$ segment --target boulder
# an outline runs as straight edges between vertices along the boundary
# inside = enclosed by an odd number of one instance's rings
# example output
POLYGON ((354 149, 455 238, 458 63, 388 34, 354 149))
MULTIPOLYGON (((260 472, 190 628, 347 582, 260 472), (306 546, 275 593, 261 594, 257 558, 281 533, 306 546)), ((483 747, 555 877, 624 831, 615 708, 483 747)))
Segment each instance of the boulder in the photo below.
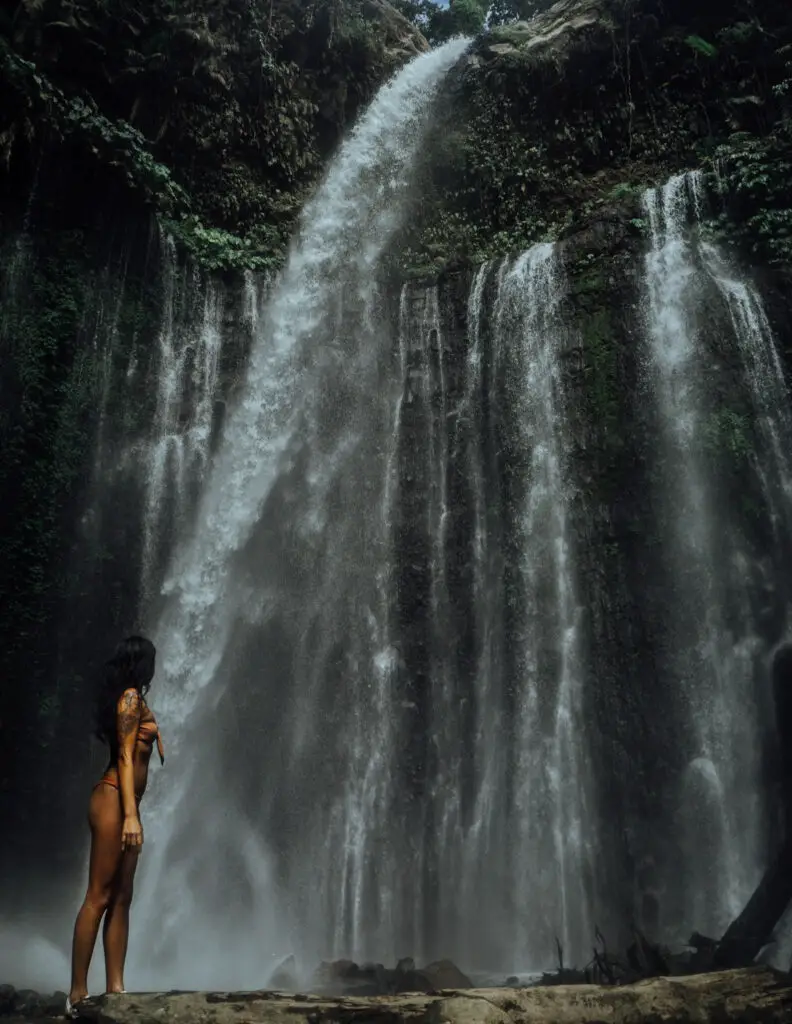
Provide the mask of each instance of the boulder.
POLYGON ((385 0, 362 0, 361 12, 367 20, 379 24, 383 33, 384 52, 388 64, 397 67, 418 55, 429 50, 429 44, 422 34, 404 15, 385 0))
POLYGON ((348 979, 358 975, 360 969, 355 962, 345 959, 327 962, 323 961, 315 971, 312 980, 312 986, 320 987, 326 985, 333 985, 339 981, 348 979))
POLYGON ((323 962, 314 973, 309 988, 312 993, 329 996, 372 996, 389 993, 392 989, 389 976, 394 972, 388 972, 381 964, 369 963, 358 965, 349 959, 330 962, 323 962))
POLYGON ((539 61, 547 62, 564 60, 571 52, 585 48, 595 38, 599 43, 616 29, 622 4, 621 0, 561 0, 530 20, 495 27, 475 42, 481 53, 492 58, 519 55, 524 58, 527 54, 539 61))
MULTIPOLYGON (((16 991, 12 1011, 13 1015, 31 1019, 46 1016, 48 999, 30 988, 16 991)), ((59 1012, 63 1011, 62 1005, 59 1012)))
POLYGON ((56 991, 44 998, 44 1015, 47 1017, 62 1017, 64 1012, 67 995, 65 991, 56 991))
POLYGON ((394 980, 394 991, 402 993, 411 992, 420 992, 429 993, 453 989, 458 990, 469 989, 473 987, 472 982, 449 960, 441 960, 431 963, 422 969, 405 969, 401 971, 397 970, 394 980))

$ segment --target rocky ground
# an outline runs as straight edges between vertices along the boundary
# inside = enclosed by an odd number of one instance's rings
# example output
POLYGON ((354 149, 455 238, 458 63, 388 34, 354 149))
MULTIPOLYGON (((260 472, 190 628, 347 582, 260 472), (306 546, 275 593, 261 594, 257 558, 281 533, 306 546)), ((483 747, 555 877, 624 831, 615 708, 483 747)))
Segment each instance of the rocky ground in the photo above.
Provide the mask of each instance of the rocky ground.
MULTIPOLYGON (((695 1024, 707 1022, 753 1024, 788 1024, 792 1019, 792 978, 764 966, 736 970, 674 978, 655 978, 623 986, 567 985, 481 989, 449 989, 382 996, 356 996, 336 997, 268 991, 225 993, 174 992, 168 993, 138 993, 100 997, 80 1004, 81 1019, 99 1024, 243 1024, 415 1024, 695 1024)), ((31 998, 6 986, 0 988, 0 1011, 4 1024, 19 1024, 44 1015, 31 998)), ((52 1014, 52 996, 46 1010, 52 1014)))

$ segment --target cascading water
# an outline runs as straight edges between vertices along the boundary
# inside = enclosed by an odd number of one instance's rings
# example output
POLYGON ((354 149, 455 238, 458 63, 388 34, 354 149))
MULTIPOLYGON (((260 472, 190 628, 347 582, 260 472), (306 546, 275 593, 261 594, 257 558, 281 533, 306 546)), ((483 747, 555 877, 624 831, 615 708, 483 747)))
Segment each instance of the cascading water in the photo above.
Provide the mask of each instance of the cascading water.
POLYGON ((582 668, 572 542, 568 521, 569 482, 561 354, 567 339, 559 312, 566 285, 555 248, 540 245, 513 263, 482 267, 474 277, 468 303, 467 339, 451 339, 436 285, 406 287, 400 299, 399 346, 407 376, 398 421, 400 427, 396 553, 396 641, 403 661, 389 713, 397 722, 401 705, 407 713, 401 756, 392 761, 399 792, 392 795, 395 812, 377 823, 379 860, 389 880, 390 905, 399 909, 379 926, 375 892, 365 903, 364 946, 336 946, 337 954, 428 957, 441 951, 459 962, 485 971, 548 963, 558 935, 568 956, 583 957, 591 930, 591 855, 597 839, 588 795, 586 729, 582 717, 582 668), (493 308, 483 299, 488 280, 493 308))
POLYGON ((507 374, 505 396, 517 429, 513 458, 524 477, 514 524, 519 557, 516 587, 521 599, 511 625, 515 672, 513 793, 514 805, 505 828, 513 830, 511 876, 513 891, 525 908, 521 914, 516 906, 517 947, 523 951, 523 963, 543 963, 557 936, 570 956, 579 956, 592 933, 590 876, 596 836, 590 806, 586 729, 582 714, 583 669, 578 604, 569 518, 570 483, 567 446, 570 440, 560 356, 566 340, 559 309, 566 287, 558 252, 550 245, 541 245, 521 256, 501 279, 494 310, 493 362, 504 362, 507 374))
POLYGON ((192 536, 177 554, 164 585, 166 602, 155 633, 163 664, 156 708, 170 746, 172 769, 152 785, 149 866, 139 905, 153 940, 154 960, 140 965, 140 977, 206 985, 260 984, 273 956, 295 947, 310 958, 342 945, 360 949, 363 910, 371 922, 373 892, 384 932, 389 932, 389 879, 378 876, 377 824, 386 814, 391 772, 393 723, 387 713, 394 658, 382 596, 383 568, 389 558, 388 457, 401 386, 393 370, 374 273, 388 240, 400 222, 423 126, 442 77, 469 44, 457 39, 409 64, 378 96, 335 160, 323 185, 306 208, 285 269, 261 315, 244 392, 229 417, 192 536), (245 713, 255 686, 256 710, 267 709, 265 722, 245 713))
POLYGON ((675 176, 661 189, 648 191, 644 200, 652 241, 646 264, 649 305, 645 377, 655 399, 660 435, 656 468, 658 512, 672 596, 668 610, 670 639, 664 665, 687 716, 689 734, 680 737, 680 748, 690 755, 675 802, 675 830, 685 863, 682 882, 670 879, 667 886, 682 898, 679 907, 669 902, 676 927, 692 925, 710 934, 719 934, 743 906, 762 870, 765 836, 761 790, 761 709, 766 703, 756 685, 765 651, 747 587, 754 560, 734 510, 724 498, 711 449, 739 415, 721 407, 716 382, 724 378, 725 344, 706 325, 721 320, 723 299, 741 361, 741 391, 746 392, 767 445, 756 444, 754 453, 763 501, 774 524, 789 518, 789 468, 782 437, 790 436, 784 382, 771 334, 756 292, 729 273, 715 246, 702 240, 699 228, 705 199, 700 173, 675 176))
POLYGON ((143 518, 142 585, 143 599, 148 599, 164 555, 161 539, 170 539, 178 526, 184 528, 184 513, 195 500, 195 485, 200 485, 208 459, 212 433, 219 358, 222 335, 220 321, 224 296, 211 278, 204 284, 198 280, 182 283, 182 291, 195 295, 203 306, 199 324, 174 322, 177 312, 175 290, 179 273, 175 245, 169 236, 161 240, 163 266, 162 275, 164 298, 162 319, 158 339, 157 395, 151 435, 143 447, 146 496, 143 518), (171 514, 170 530, 164 530, 162 519, 167 510, 171 514))
POLYGON ((792 521, 792 414, 789 401, 789 391, 773 333, 758 292, 751 283, 740 279, 714 244, 700 240, 699 245, 705 267, 726 301, 734 334, 749 387, 756 422, 763 442, 755 454, 761 468, 764 492, 770 506, 778 545, 787 544, 792 521))

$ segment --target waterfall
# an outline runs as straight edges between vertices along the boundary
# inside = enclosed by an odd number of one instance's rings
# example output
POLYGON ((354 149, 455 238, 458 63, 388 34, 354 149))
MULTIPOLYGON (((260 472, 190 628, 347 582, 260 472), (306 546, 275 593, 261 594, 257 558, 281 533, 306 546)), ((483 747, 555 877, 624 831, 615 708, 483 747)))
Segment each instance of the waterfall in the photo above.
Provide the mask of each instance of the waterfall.
MULTIPOLYGON (((390 917, 391 933, 366 928, 365 955, 430 957, 442 953, 478 970, 508 970, 552 963, 557 935, 568 958, 584 958, 592 931, 592 859, 598 843, 591 799, 587 732, 582 713, 584 672, 574 547, 569 518, 571 475, 562 354, 570 339, 560 311, 567 285, 555 247, 537 246, 516 260, 482 266, 472 278, 463 337, 443 313, 438 285, 412 285, 401 292, 398 345, 407 375, 398 421, 400 432, 395 584, 401 671, 395 676, 407 718, 401 756, 392 762, 400 792, 392 794, 397 813, 382 821, 379 848, 390 878, 400 878, 390 901, 402 911, 390 917)), ((335 952, 354 954, 348 945, 335 952)))
POLYGON ((699 245, 707 271, 725 299, 749 387, 752 406, 763 443, 756 454, 762 467, 762 476, 765 494, 769 499, 777 543, 783 543, 782 536, 792 528, 792 413, 789 400, 789 390, 774 337, 760 296, 754 285, 739 278, 715 245, 701 240, 699 245))
POLYGON ((683 855, 683 877, 674 869, 667 885, 682 901, 669 912, 676 926, 718 935, 742 908, 758 879, 764 857, 764 815, 761 797, 762 708, 768 703, 761 690, 762 660, 767 652, 749 595, 757 561, 736 504, 725 497, 723 460, 735 461, 752 440, 738 431, 745 417, 744 402, 753 410, 759 435, 753 442, 750 457, 765 510, 777 529, 789 520, 789 418, 786 388, 771 332, 757 292, 731 272, 718 248, 702 237, 701 225, 706 203, 701 173, 674 176, 663 188, 648 191, 644 199, 651 240, 646 262, 647 306, 645 383, 653 396, 660 436, 655 459, 656 502, 671 595, 667 610, 669 639, 664 664, 680 707, 684 708, 689 732, 678 739, 687 759, 673 803, 673 831, 683 855), (734 344, 741 369, 737 389, 728 369, 734 344), (729 452, 712 451, 728 431, 729 452), (712 327, 726 326, 725 337, 712 327))
POLYGON ((143 519, 142 592, 144 600, 150 599, 153 585, 167 549, 162 542, 171 538, 179 527, 185 528, 184 517, 196 486, 200 484, 207 465, 212 434, 219 356, 222 337, 220 318, 224 299, 218 285, 210 278, 204 283, 195 276, 191 281, 177 282, 180 275, 174 241, 165 235, 161 240, 162 255, 163 309, 158 339, 157 394, 151 434, 142 447, 146 496, 143 519), (162 529, 168 497, 170 501, 171 529, 162 529), (176 323, 176 315, 186 299, 186 323, 176 323), (193 301, 201 311, 197 325, 191 315, 193 301), (181 282, 181 294, 175 293, 181 282))
POLYGON ((456 40, 415 60, 380 91, 361 121, 342 146, 317 194, 306 206, 284 270, 260 314, 244 390, 229 414, 193 528, 172 560, 163 588, 164 606, 154 634, 162 656, 155 705, 170 751, 169 769, 154 778, 149 806, 149 863, 138 906, 151 941, 150 959, 138 954, 139 974, 151 983, 261 985, 272 957, 290 950, 316 957, 341 944, 360 949, 363 914, 380 917, 382 935, 393 932, 386 915, 403 911, 391 903, 384 869, 393 866, 376 844, 387 814, 395 724, 389 706, 395 660, 381 593, 391 546, 388 469, 401 389, 374 271, 406 208, 413 164, 439 84, 469 43, 456 40))
POLYGON ((560 309, 567 287, 555 247, 541 244, 520 257, 501 279, 494 310, 493 363, 503 362, 506 370, 504 394, 515 429, 512 461, 524 479, 516 489, 517 509, 514 519, 517 564, 514 583, 519 611, 512 619, 509 642, 514 645, 513 774, 512 848, 511 883, 516 900, 517 946, 525 951, 523 963, 543 963, 558 936, 568 956, 580 956, 592 934, 590 875, 595 835, 587 783, 591 775, 582 709, 583 665, 573 546, 569 520, 570 482, 567 447, 570 441, 560 356, 566 341, 560 309))

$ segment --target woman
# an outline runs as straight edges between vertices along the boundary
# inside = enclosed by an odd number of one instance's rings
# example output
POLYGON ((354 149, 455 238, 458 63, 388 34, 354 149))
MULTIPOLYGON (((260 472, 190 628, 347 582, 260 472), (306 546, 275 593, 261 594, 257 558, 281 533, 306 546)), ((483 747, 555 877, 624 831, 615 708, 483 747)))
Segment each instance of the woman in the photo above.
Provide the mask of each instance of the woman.
POLYGON ((110 747, 110 761, 102 778, 93 788, 89 806, 91 841, 88 889, 76 920, 73 939, 71 988, 66 1006, 66 1016, 77 1017, 75 1006, 88 995, 87 978, 100 922, 104 916, 103 936, 106 970, 106 989, 108 993, 124 991, 123 973, 128 941, 129 911, 137 862, 143 843, 143 833, 139 816, 139 805, 146 787, 149 762, 155 739, 162 765, 164 756, 156 721, 145 700, 155 669, 155 646, 148 640, 137 635, 121 641, 106 667, 106 676, 97 700, 96 735, 110 747))

